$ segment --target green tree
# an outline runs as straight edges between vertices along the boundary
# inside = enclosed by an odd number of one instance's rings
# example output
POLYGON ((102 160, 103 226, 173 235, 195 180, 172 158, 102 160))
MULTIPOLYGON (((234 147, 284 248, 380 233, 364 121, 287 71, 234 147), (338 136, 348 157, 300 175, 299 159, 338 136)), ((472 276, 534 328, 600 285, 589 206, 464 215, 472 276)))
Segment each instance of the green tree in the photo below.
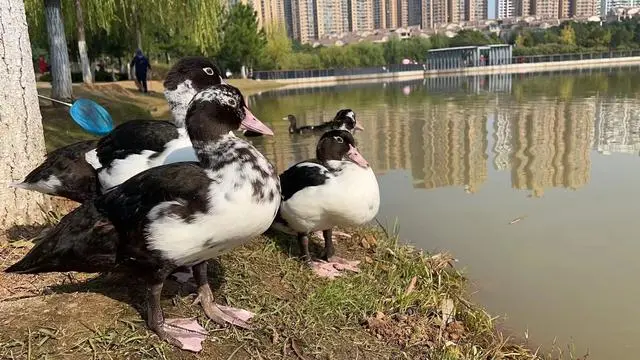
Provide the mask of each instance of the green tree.
MULTIPOLYGON (((137 46, 144 44, 147 49, 156 48, 164 41, 155 37, 158 31, 178 36, 181 43, 188 43, 188 48, 193 48, 205 55, 217 53, 220 47, 224 2, 220 0, 157 0, 152 3, 146 0, 61 0, 61 6, 65 21, 65 32, 68 39, 77 38, 78 24, 76 10, 79 1, 83 14, 87 45, 93 43, 90 35, 100 33, 103 29, 107 36, 116 38, 130 52, 137 46)), ((46 48, 46 30, 44 24, 44 8, 42 0, 25 0, 25 5, 30 36, 33 46, 37 48, 46 48)), ((89 46, 88 53, 95 53, 89 46)))
POLYGON ((404 44, 398 37, 392 36, 388 41, 384 43, 383 48, 383 54, 384 58, 388 64, 397 64, 401 62, 405 55, 405 48, 404 44))
POLYGON ((421 37, 411 37, 407 42, 407 56, 412 59, 421 62, 425 61, 428 52, 431 48, 431 40, 427 38, 421 37))
POLYGON ((612 34, 611 41, 611 46, 615 48, 624 47, 631 47, 633 44, 634 33, 625 27, 621 27, 616 29, 612 34))
POLYGON ((251 6, 240 3, 238 3, 229 10, 226 21, 223 27, 223 39, 218 57, 222 63, 232 71, 241 71, 244 66, 252 66, 256 64, 257 60, 261 58, 264 47, 266 43, 266 38, 263 30, 259 29, 256 14, 251 6))
POLYGON ((448 47, 450 45, 450 41, 451 39, 444 35, 438 34, 432 35, 429 39, 431 43, 431 47, 435 49, 448 47))
POLYGON ((560 33, 560 43, 567 45, 576 45, 576 35, 574 30, 572 26, 568 25, 565 25, 562 29, 560 33))
POLYGON ((380 66, 386 63, 382 46, 378 45, 368 42, 363 42, 350 46, 357 57, 359 62, 360 66, 367 67, 380 66))
POLYGON ((286 30, 283 24, 272 24, 266 28, 266 42, 261 63, 265 69, 286 69, 291 67, 290 61, 292 54, 292 44, 286 33, 286 30))
POLYGON ((462 30, 455 35, 450 42, 450 46, 470 46, 485 45, 493 43, 491 39, 486 35, 480 31, 472 30, 462 30))

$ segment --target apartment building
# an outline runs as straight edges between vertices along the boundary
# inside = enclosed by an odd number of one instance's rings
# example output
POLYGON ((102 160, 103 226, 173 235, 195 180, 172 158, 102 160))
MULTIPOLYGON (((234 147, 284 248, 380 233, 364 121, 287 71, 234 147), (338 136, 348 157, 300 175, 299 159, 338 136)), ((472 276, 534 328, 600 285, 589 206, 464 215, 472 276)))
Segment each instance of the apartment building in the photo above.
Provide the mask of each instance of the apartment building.
POLYGON ((512 0, 497 0, 497 3, 495 8, 496 12, 495 17, 497 19, 501 19, 510 18, 514 16, 514 1, 512 0))
POLYGON ((513 8, 514 6, 513 16, 518 17, 525 17, 531 15, 531 0, 513 0, 513 8))
POLYGON ((349 31, 353 32, 370 30, 375 28, 374 23, 374 10, 373 12, 374 0, 348 0, 349 7, 349 31))
POLYGON ((558 0, 531 0, 531 15, 538 16, 545 19, 555 19, 559 18, 559 5, 558 0))

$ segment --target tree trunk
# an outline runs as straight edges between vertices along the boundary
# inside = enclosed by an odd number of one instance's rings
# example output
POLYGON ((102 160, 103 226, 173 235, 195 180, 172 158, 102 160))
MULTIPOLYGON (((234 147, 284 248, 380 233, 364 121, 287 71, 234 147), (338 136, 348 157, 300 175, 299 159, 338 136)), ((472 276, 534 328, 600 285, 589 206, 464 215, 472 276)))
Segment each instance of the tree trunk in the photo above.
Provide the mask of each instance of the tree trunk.
POLYGON ((85 29, 83 13, 82 7, 81 0, 75 0, 76 10, 77 25, 78 37, 78 46, 80 57, 80 61, 82 69, 83 78, 83 82, 88 85, 93 82, 91 69, 87 51, 87 47, 85 37, 85 29))
POLYGON ((42 161, 45 150, 43 131, 36 88, 34 68, 32 64, 32 55, 23 0, 0 0, 0 51, 3 55, 0 59, 0 97, 2 101, 0 108, 0 132, 2 136, 0 143, 0 201, 0 232, 16 225, 29 224, 43 220, 43 215, 37 203, 44 205, 45 209, 49 209, 49 199, 40 193, 18 189, 8 188, 8 182, 19 181, 42 161))
POLYGON ((134 14, 134 19, 135 25, 136 39, 137 49, 141 49, 142 51, 142 36, 141 21, 138 12, 141 11, 137 8, 133 8, 134 14))
POLYGON ((45 14, 50 50, 51 65, 52 85, 52 97, 54 98, 68 101, 72 99, 72 86, 70 66, 61 8, 61 0, 44 0, 45 4, 45 14))

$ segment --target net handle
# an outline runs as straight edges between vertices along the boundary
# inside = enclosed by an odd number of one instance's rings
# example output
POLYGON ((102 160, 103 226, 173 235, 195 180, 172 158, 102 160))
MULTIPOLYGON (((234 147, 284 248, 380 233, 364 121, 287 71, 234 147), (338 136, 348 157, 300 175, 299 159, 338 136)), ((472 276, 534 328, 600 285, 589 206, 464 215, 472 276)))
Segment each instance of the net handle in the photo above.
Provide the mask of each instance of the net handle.
POLYGON ((48 97, 38 94, 38 97, 54 102, 59 103, 65 105, 69 107, 72 107, 72 104, 58 100, 48 97))

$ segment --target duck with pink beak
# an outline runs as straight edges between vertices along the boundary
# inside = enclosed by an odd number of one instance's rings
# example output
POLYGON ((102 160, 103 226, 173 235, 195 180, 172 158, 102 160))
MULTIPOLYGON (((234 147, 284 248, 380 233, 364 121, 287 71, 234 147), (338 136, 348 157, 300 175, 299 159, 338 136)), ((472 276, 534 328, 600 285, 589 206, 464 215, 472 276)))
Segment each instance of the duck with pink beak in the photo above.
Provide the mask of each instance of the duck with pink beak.
POLYGON ((325 133, 318 142, 316 150, 316 158, 295 164, 280 175, 282 202, 272 228, 297 236, 303 261, 310 266, 318 276, 333 278, 343 274, 342 270, 358 271, 358 261, 349 261, 335 256, 332 235, 332 227, 357 226, 365 224, 373 220, 378 211, 380 202, 379 188, 376 177, 370 165, 358 149, 352 134, 346 130, 332 130, 325 133), (319 260, 313 260, 308 248, 309 234, 321 230, 324 238, 324 250, 319 260))

